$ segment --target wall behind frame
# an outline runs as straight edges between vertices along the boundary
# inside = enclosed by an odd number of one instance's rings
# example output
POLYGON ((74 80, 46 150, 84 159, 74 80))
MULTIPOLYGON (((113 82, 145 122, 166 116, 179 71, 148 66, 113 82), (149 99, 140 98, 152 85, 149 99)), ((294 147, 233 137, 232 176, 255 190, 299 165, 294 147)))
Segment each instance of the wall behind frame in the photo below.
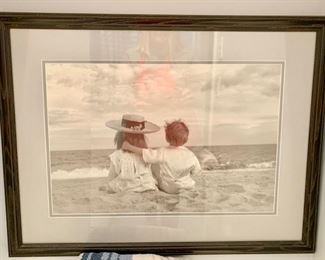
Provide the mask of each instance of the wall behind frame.
MULTIPOLYGON (((152 0, 95 0, 91 1, 81 0, 10 0, 1 0, 0 5, 0 12, 48 12, 71 13, 112 13, 164 14, 181 14, 204 15, 305 15, 318 16, 325 15, 325 0, 234 0, 230 1, 224 0, 154 0, 154 4, 152 0)), ((325 259, 325 178, 322 178, 320 207, 317 250, 315 254, 287 255, 207 255, 184 256, 184 259, 193 260, 300 260, 321 260, 325 259)), ((0 159, 0 240, 1 244, 0 249, 0 260, 8 260, 7 239, 3 178, 3 170, 2 162, 0 159)), ((23 258, 10 258, 10 260, 30 260, 34 259, 43 260, 66 260, 79 259, 76 257, 41 257, 37 258, 29 257, 23 258)), ((325 152, 323 158, 323 169, 325 166, 325 152)), ((0 146, 0 157, 2 157, 2 152, 0 146)), ((323 147, 325 151, 325 141, 323 147)), ((325 170, 323 170, 323 175, 325 174, 325 170)))

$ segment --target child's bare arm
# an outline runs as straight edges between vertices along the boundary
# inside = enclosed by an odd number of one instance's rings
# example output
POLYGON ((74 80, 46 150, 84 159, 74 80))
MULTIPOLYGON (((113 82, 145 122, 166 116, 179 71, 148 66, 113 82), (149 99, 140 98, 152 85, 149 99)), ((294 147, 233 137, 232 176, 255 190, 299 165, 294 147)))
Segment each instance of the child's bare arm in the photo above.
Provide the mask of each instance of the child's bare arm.
POLYGON ((140 148, 132 145, 126 141, 125 140, 121 147, 123 151, 124 150, 132 152, 136 154, 138 154, 143 157, 144 162, 149 163, 158 163, 162 161, 162 153, 158 150, 147 148, 148 149, 142 148, 140 148))
POLYGON ((122 149, 125 150, 141 155, 142 155, 142 150, 144 149, 131 145, 129 142, 125 141, 124 141, 122 145, 122 149))

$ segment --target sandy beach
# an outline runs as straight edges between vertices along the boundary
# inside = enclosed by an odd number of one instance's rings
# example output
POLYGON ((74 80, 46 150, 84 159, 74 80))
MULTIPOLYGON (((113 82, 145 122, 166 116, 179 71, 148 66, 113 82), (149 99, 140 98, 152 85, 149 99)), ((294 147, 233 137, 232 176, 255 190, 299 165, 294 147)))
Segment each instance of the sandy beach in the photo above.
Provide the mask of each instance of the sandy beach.
POLYGON ((199 175, 194 177, 196 184, 195 189, 174 195, 165 193, 160 191, 151 191, 142 193, 128 192, 124 192, 112 194, 108 193, 106 189, 106 178, 92 178, 57 180, 52 180, 52 190, 53 214, 88 214, 149 213, 153 214, 160 213, 170 214, 175 213, 193 213, 197 212, 216 213, 230 213, 235 214, 256 213, 260 214, 273 212, 275 197, 274 199, 275 183, 275 168, 267 169, 218 170, 208 171, 204 171, 199 175))

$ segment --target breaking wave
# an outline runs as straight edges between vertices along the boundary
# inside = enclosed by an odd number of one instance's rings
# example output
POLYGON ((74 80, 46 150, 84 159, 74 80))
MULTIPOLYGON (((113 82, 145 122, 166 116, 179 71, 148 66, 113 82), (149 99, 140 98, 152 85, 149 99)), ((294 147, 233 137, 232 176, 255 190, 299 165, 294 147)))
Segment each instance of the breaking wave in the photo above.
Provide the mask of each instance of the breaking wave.
POLYGON ((271 161, 269 162, 253 163, 247 165, 247 168, 265 169, 270 168, 275 168, 276 164, 276 162, 275 161, 271 161))
POLYGON ((51 179, 59 179, 57 180, 64 179, 77 179, 90 178, 107 177, 108 175, 108 170, 104 168, 97 168, 94 167, 90 168, 78 168, 70 171, 62 170, 57 170, 51 173, 51 179))
POLYGON ((254 169, 260 169, 258 170, 275 168, 276 164, 276 161, 272 161, 255 163, 250 163, 236 162, 228 161, 225 163, 219 163, 215 161, 210 160, 200 164, 203 170, 235 170, 254 169))

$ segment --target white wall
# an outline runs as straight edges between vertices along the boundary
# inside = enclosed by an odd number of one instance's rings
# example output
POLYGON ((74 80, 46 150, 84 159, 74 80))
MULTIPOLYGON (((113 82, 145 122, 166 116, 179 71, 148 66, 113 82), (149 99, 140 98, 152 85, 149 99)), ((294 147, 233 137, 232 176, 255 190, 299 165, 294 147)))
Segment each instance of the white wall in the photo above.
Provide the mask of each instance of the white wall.
POLYGON ((211 15, 319 15, 324 14, 325 6, 324 0, 0 0, 0 9, 7 12, 11 11, 22 12, 58 12, 69 13, 73 12, 94 13, 113 13, 164 14, 180 14, 211 15))
MULTIPOLYGON (((178 14, 211 15, 311 15, 316 16, 325 15, 325 0, 194 0, 190 1, 186 0, 113 0, 55 0, 0 0, 0 12, 62 12, 71 13, 75 12, 90 13, 109 13, 178 14)), ((325 177, 322 180, 322 190, 321 194, 317 250, 315 254, 287 255, 226 255, 188 256, 187 259, 194 260, 282 260, 325 260, 325 177)), ((0 161, 0 239, 1 243, 0 252, 0 260, 4 260, 8 259, 6 222, 5 217, 4 192, 2 168, 2 162, 0 161)), ((43 260, 69 260, 76 259, 76 257, 44 257, 36 259, 43 260)), ((36 258, 18 258, 16 259, 29 260, 36 258)), ((325 162, 325 156, 323 156, 323 162, 325 162)), ((0 159, 2 157, 0 148, 0 159)))

